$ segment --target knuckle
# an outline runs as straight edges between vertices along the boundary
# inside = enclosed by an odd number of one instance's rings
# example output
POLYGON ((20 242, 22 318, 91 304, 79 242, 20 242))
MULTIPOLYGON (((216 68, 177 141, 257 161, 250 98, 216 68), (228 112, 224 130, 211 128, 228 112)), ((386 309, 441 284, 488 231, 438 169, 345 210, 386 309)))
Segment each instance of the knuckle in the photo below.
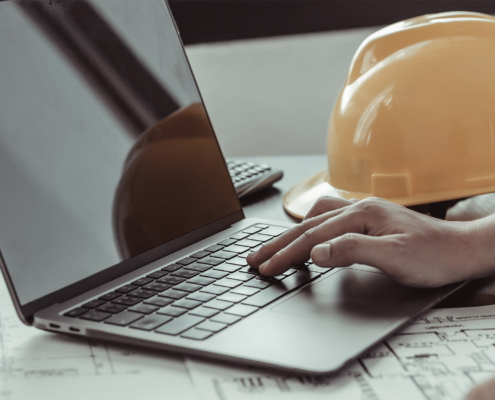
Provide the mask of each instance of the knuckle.
POLYGON ((301 235, 301 239, 304 241, 311 242, 314 236, 316 229, 314 228, 312 228, 307 230, 301 235))
POLYGON ((346 251, 350 254, 356 250, 357 244, 357 239, 356 234, 352 233, 345 233, 342 238, 345 244, 346 251))
POLYGON ((375 197, 370 197, 355 203, 355 206, 359 211, 371 214, 383 214, 385 206, 385 200, 375 197))

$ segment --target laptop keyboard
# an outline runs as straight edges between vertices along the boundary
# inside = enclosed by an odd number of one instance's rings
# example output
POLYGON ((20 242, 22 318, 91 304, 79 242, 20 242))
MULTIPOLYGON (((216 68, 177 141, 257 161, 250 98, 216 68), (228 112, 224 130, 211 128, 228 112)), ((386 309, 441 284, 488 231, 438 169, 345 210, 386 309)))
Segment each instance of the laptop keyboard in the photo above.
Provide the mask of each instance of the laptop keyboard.
POLYGON ((247 265, 246 257, 250 252, 258 250, 264 243, 282 234, 287 228, 262 224, 256 224, 198 252, 145 275, 129 283, 64 313, 64 316, 139 330, 148 331, 195 340, 204 340, 249 316, 291 291, 298 288, 330 270, 320 268, 309 262, 291 269, 280 275, 273 277, 264 277, 247 265))

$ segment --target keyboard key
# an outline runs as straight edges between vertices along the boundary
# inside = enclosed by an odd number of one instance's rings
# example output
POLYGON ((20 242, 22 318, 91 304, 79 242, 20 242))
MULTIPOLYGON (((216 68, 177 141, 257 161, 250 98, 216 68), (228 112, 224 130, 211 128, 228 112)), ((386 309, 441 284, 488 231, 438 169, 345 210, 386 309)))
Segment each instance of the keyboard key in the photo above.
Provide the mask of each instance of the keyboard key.
POLYGON ((159 307, 164 307, 172 303, 173 303, 174 300, 169 298, 166 298, 156 297, 149 300, 147 300, 143 303, 153 305, 159 307))
POLYGON ((243 253, 247 251, 246 247, 234 245, 232 245, 225 248, 224 247, 224 251, 235 253, 243 253))
POLYGON ((269 241, 270 240, 274 238, 271 236, 260 234, 254 234, 256 235, 252 235, 248 238, 251 240, 260 242, 264 243, 269 241))
POLYGON ((116 292, 123 293, 125 294, 130 292, 138 288, 138 286, 132 285, 126 285, 116 290, 116 292))
POLYGON ((253 275, 241 272, 236 272, 231 274, 230 274, 228 278, 231 279, 238 280, 244 282, 246 282, 254 278, 254 276, 253 275))
POLYGON ((161 278, 162 277, 167 275, 169 273, 162 271, 156 271, 147 275, 148 278, 157 279, 161 278))
POLYGON ((258 307, 249 306, 247 305, 237 304, 230 308, 225 311, 227 314, 231 314, 243 317, 247 316, 253 313, 258 310, 258 307))
POLYGON ((273 237, 279 236, 283 233, 289 229, 290 228, 279 227, 271 226, 266 229, 263 230, 263 234, 266 235, 275 236, 273 237))
POLYGON ((80 318, 86 320, 95 321, 97 322, 102 321, 112 316, 112 314, 93 310, 91 310, 81 316, 80 318))
POLYGON ((297 270, 292 268, 288 270, 283 273, 283 275, 288 276, 289 276, 297 272, 297 270))
POLYGON ((269 225, 262 224, 258 224, 254 226, 257 228, 264 229, 265 229, 269 227, 269 225))
POLYGON ((211 254, 211 257, 219 258, 221 259, 228 260, 235 257, 236 255, 235 253, 224 251, 221 251, 211 254))
POLYGON ((144 286, 144 289, 158 292, 162 292, 172 287, 171 285, 157 282, 154 282, 144 286))
POLYGON ((144 317, 143 316, 143 315, 136 313, 125 311, 125 312, 115 315, 111 318, 104 322, 106 323, 114 325, 122 326, 126 326, 144 317))
POLYGON ((189 278, 191 278, 199 274, 200 273, 192 270, 182 269, 177 271, 176 271, 171 274, 173 276, 177 276, 188 279, 189 278))
POLYGON ((186 309, 191 310, 201 305, 202 303, 199 301, 192 300, 188 299, 183 299, 176 301, 173 305, 177 307, 185 308, 186 309))
POLYGON ((96 308, 106 303, 104 302, 106 301, 95 299, 97 300, 93 300, 82 305, 82 307, 90 309, 96 308))
POLYGON ((171 272, 173 272, 181 268, 183 268, 183 266, 178 264, 170 264, 163 268, 162 267, 162 271, 171 272))
POLYGON ((218 300, 231 302, 234 303, 238 303, 247 298, 247 296, 233 293, 225 293, 217 298, 218 300))
POLYGON ((79 307, 65 313, 64 316, 70 317, 74 318, 79 316, 87 312, 88 312, 88 310, 87 308, 79 307))
POLYGON ((210 265, 215 266, 220 264, 224 262, 225 260, 217 258, 210 257, 198 260, 199 263, 207 264, 210 265))
POLYGON ((222 293, 228 292, 228 288, 212 285, 211 285, 201 289, 201 292, 204 292, 217 295, 224 294, 222 293))
POLYGON ((240 266, 236 265, 227 264, 224 264, 214 267, 214 270, 222 271, 227 272, 229 273, 234 272, 240 269, 240 266))
POLYGON ((188 265, 196 261, 196 259, 195 258, 187 257, 183 259, 176 262, 176 264, 184 265, 188 265))
POLYGON ((228 278, 222 278, 224 279, 217 280, 214 284, 214 285, 219 286, 225 286, 223 287, 233 288, 238 286, 242 284, 241 283, 240 281, 232 280, 228 278))
POLYGON ((240 240, 244 239, 249 236, 249 233, 242 233, 240 232, 230 236, 231 239, 240 240))
POLYGON ((122 294, 115 292, 110 292, 98 298, 105 301, 111 301, 117 298, 122 296, 122 294))
POLYGON ((207 293, 199 292, 195 292, 186 297, 188 298, 186 299, 197 300, 195 301, 205 302, 213 299, 214 297, 215 299, 215 295, 207 293))
POLYGON ((183 278, 178 277, 174 276, 167 276, 162 278, 157 281, 159 283, 169 284, 172 285, 176 285, 180 283, 185 281, 185 279, 183 278))
POLYGON ((113 314, 116 314, 120 312, 125 310, 128 307, 121 305, 109 303, 108 303, 104 305, 103 305, 96 310, 100 311, 105 312, 113 314))
POLYGON ((149 331, 153 330, 166 323, 171 321, 173 318, 169 316, 161 315, 151 315, 141 319, 131 325, 131 328, 139 329, 142 330, 149 331))
POLYGON ((161 297, 165 297, 175 299, 179 299, 186 296, 188 294, 187 292, 171 289, 169 290, 164 292, 159 295, 161 297))
POLYGON ((311 281, 317 278, 321 274, 310 272, 301 272, 285 278, 282 283, 276 284, 263 290, 259 293, 250 297, 242 302, 242 304, 251 305, 259 307, 262 307, 272 302, 281 297, 290 291, 294 290, 311 281))
POLYGON ((195 309, 194 310, 189 312, 189 314, 194 315, 195 315, 207 318, 211 317, 219 313, 221 311, 212 308, 200 307, 195 309))
POLYGON ((260 275, 259 270, 255 268, 253 268, 248 265, 248 266, 243 267, 238 271, 240 272, 249 273, 247 274, 256 275, 260 275))
POLYGON ((128 293, 128 296, 137 297, 144 299, 146 299, 152 297, 156 295, 156 293, 155 291, 143 289, 140 288, 128 293))
POLYGON ((205 321, 195 327, 198 329, 205 330, 216 333, 219 332, 227 327, 229 325, 222 323, 209 321, 205 321))
POLYGON ((188 283, 181 283, 175 287, 175 289, 191 293, 196 291, 202 288, 202 286, 194 284, 188 283))
POLYGON ((220 250, 223 249, 224 246, 218 245, 214 245, 204 249, 204 251, 211 252, 215 252, 220 250))
POLYGON ((223 301, 220 301, 216 299, 212 300, 210 302, 204 303, 204 306, 208 308, 212 308, 223 311, 227 309, 233 305, 232 303, 223 301))
POLYGON ((231 290, 231 294, 232 293, 249 296, 253 295, 261 291, 260 290, 260 289, 249 287, 244 286, 240 286, 231 290))
POLYGON ((203 340, 213 335, 214 334, 209 331, 204 330, 200 330, 193 328, 182 334, 181 337, 190 339, 199 340, 203 340))
POLYGON ((145 304, 139 304, 129 309, 128 311, 135 312, 143 314, 150 314, 158 310, 160 308, 159 307, 151 305, 145 304))
POLYGON ((125 295, 111 302, 113 303, 116 304, 119 304, 127 306, 132 306, 141 302, 142 301, 140 298, 130 297, 126 295, 125 295))
POLYGON ((140 279, 133 281, 132 284, 138 286, 144 286, 148 284, 149 283, 153 282, 153 279, 151 278, 140 278, 140 279))
POLYGON ((229 264, 232 264, 240 266, 247 266, 248 264, 245 258, 240 257, 236 257, 236 258, 229 260, 227 260, 228 265, 229 264))
POLYGON ((197 263, 193 263, 193 264, 186 266, 185 269, 191 270, 199 272, 203 272, 208 270, 213 267, 212 266, 212 265, 197 263))
POLYGON ((195 253, 190 256, 191 257, 199 259, 203 258, 209 255, 209 252, 205 251, 200 251, 195 253))
POLYGON ((246 229, 242 232, 245 233, 246 233, 250 235, 253 234, 255 234, 261 231, 263 229, 255 227, 251 227, 246 229))
POLYGON ((258 246, 260 243, 260 242, 247 239, 245 239, 236 243, 236 245, 251 248, 258 246))
POLYGON ((177 335, 183 332, 204 321, 204 318, 196 316, 189 315, 185 315, 175 319, 174 320, 163 325, 155 331, 159 333, 171 335, 177 335))
POLYGON ((202 273, 201 276, 202 276, 215 279, 220 279, 228 275, 228 274, 229 273, 216 270, 213 270, 202 273))
POLYGON ((216 315, 211 318, 211 321, 218 322, 226 324, 233 324, 237 322, 242 319, 240 316, 231 315, 223 313, 221 313, 216 315))
POLYGON ((244 258, 246 258, 251 251, 249 249, 247 250, 243 253, 241 253, 237 254, 237 257, 244 258))
POLYGON ((226 239, 222 241, 217 243, 219 245, 224 246, 228 246, 235 243, 237 241, 234 239, 226 239))
POLYGON ((264 289, 272 285, 272 283, 266 281, 256 280, 258 279, 253 279, 245 284, 245 286, 251 287, 259 289, 264 289))
POLYGON ((202 286, 206 286, 216 281, 213 279, 205 277, 199 276, 197 276, 193 278, 188 280, 187 282, 190 283, 197 284, 202 286))
POLYGON ((167 306, 157 312, 157 314, 161 314, 170 316, 175 317, 179 316, 187 312, 187 310, 186 309, 172 306, 167 306))

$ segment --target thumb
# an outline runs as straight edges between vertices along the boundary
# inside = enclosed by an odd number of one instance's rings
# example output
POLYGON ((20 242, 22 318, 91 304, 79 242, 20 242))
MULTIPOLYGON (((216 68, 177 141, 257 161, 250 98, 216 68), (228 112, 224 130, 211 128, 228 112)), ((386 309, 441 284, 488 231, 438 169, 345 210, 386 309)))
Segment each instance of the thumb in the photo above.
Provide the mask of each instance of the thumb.
POLYGON ((356 263, 369 265, 382 270, 387 265, 395 258, 391 246, 386 246, 387 241, 385 237, 377 237, 354 233, 348 233, 316 246, 312 249, 311 256, 314 263, 321 267, 335 268, 348 266, 356 263))

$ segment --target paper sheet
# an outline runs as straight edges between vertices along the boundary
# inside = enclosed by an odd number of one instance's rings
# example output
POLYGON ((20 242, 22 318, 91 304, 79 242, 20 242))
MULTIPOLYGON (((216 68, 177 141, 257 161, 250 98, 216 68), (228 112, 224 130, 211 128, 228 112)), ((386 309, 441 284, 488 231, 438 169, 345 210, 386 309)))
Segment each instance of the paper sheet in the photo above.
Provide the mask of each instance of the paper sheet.
POLYGON ((41 331, 35 328, 24 326, 17 316, 3 281, 0 277, 0 400, 55 399, 87 400, 112 399, 126 400, 151 399, 196 400, 197 396, 192 385, 181 357, 174 357, 164 353, 76 338, 41 331))
POLYGON ((334 400, 451 400, 462 399, 473 386, 495 376, 495 305, 471 308, 431 310, 399 333, 393 335, 364 355, 356 362, 335 374, 327 376, 293 376, 265 371, 258 369, 213 363, 193 358, 187 359, 187 365, 198 392, 203 400, 281 400, 302 399, 307 400, 328 398, 334 400))

